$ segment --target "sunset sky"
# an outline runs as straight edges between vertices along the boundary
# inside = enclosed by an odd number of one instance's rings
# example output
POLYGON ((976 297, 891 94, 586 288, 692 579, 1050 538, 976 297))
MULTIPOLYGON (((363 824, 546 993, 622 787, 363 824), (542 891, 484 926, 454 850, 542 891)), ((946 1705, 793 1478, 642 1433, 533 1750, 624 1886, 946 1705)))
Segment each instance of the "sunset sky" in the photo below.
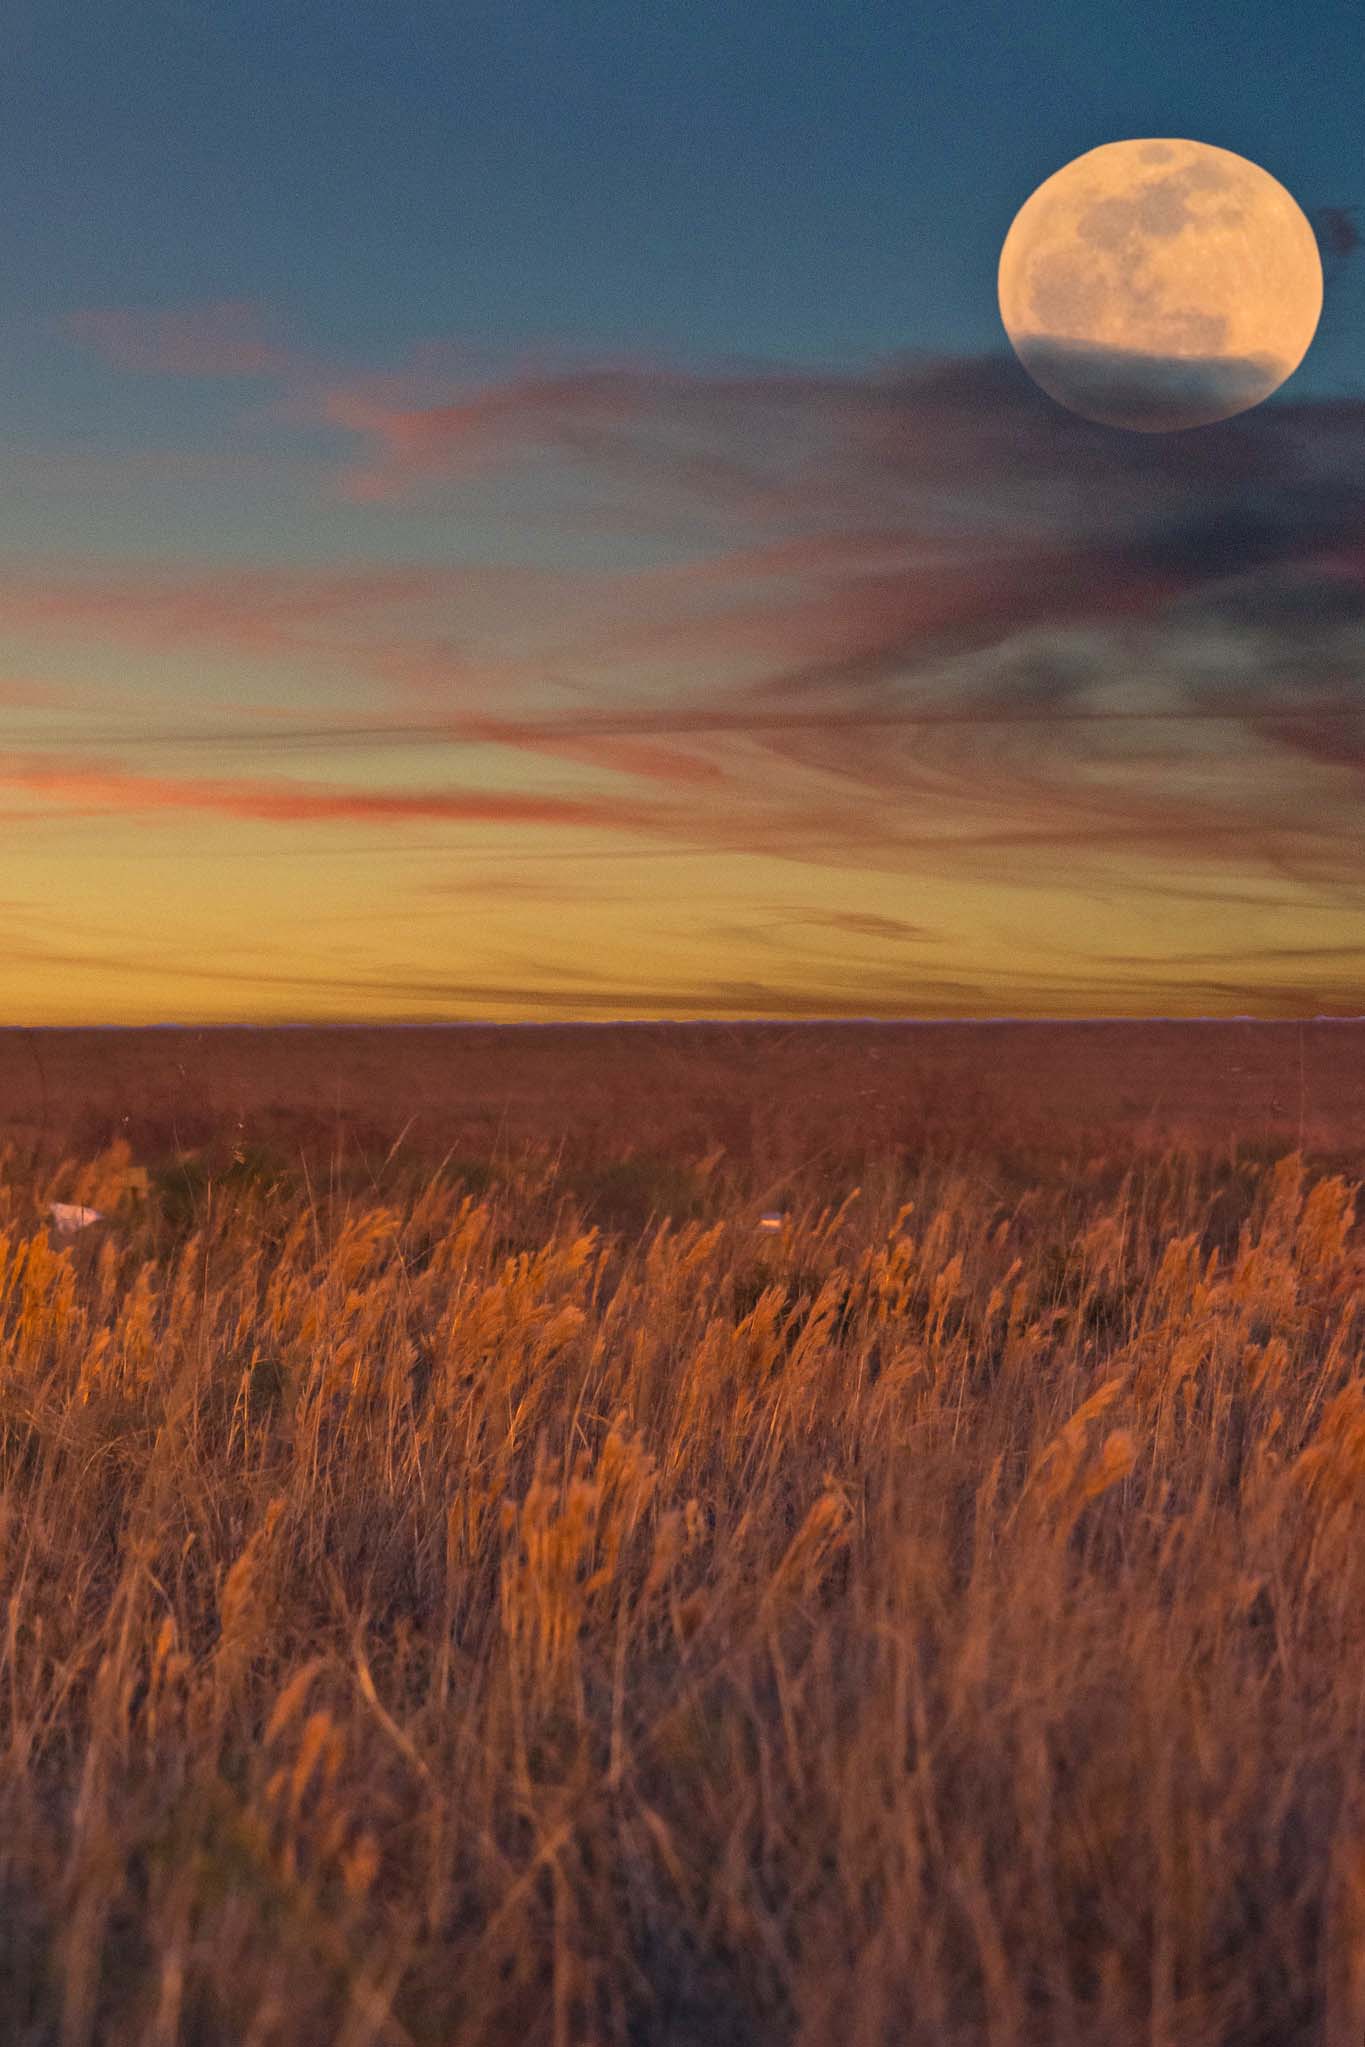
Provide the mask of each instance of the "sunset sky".
POLYGON ((996 262, 1012 217, 1040 181, 1085 150, 1122 136, 1190 136, 1252 158, 1309 213, 1365 206, 1361 21, 1344 0, 1148 5, 669 0, 464 0, 364 7, 240 0, 11 0, 0 105, 5 300, 0 311, 0 1022, 43 1024, 359 1019, 1360 1013, 1365 1002, 1365 256, 1325 253, 1325 312, 1303 367, 1256 411, 1183 434, 1131 434, 1074 417, 1038 392, 1009 350, 996 305, 996 262))

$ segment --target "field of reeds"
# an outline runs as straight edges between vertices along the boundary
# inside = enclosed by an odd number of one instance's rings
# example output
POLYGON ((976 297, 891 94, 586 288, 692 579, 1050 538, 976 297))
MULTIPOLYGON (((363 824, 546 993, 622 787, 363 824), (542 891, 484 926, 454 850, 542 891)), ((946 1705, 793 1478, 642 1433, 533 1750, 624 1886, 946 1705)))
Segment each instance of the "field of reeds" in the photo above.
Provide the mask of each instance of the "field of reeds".
POLYGON ((18 2047, 407 2047, 770 2047, 1096 2047, 1356 2047, 1365 2033, 1365 1269, 1349 1161, 1175 1151, 1078 1157, 1052 1170, 899 1150, 762 1177, 720 1148, 666 1165, 630 1155, 579 1170, 551 1150, 406 1168, 394 1152, 332 1175, 242 1143, 192 1155, 2 1156, 0 1196, 0 2034, 18 2047), (102 1220, 63 1239, 48 1220, 53 1201, 96 1208, 102 1220))

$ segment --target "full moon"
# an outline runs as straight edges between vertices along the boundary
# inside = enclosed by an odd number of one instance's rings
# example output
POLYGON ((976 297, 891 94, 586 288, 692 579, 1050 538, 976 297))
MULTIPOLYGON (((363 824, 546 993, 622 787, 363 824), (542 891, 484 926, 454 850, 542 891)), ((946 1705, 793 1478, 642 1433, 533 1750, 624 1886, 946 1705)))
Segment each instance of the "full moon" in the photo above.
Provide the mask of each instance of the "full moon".
POLYGON ((1001 317, 1017 357, 1040 388, 1071 411, 1105 424, 1153 434, 1229 418, 1260 403, 1295 371, 1311 344, 1322 310, 1323 272, 1313 229, 1290 193, 1270 173, 1231 151, 1186 139, 1150 138, 1107 143, 1074 159, 1039 185, 1016 214, 1001 249, 997 284, 1001 317))

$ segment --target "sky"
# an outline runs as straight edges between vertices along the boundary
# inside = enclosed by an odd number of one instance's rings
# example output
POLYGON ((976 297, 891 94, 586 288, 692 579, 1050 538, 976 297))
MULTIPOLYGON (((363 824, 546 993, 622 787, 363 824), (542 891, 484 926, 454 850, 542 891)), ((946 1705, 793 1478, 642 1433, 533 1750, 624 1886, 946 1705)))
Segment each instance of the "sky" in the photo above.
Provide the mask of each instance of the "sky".
POLYGON ((1365 1011, 1365 306, 1360 257, 1324 237, 1324 314, 1304 363, 1271 399, 1233 419, 1175 434, 1130 433, 1069 413, 1031 382, 1001 328, 996 267, 1011 220, 1040 182, 1089 148, 1134 136, 1184 136, 1245 155, 1284 184, 1313 221, 1365 204, 1359 104, 1365 25, 1339 0, 1156 0, 1145 9, 813 0, 448 0, 372 8, 243 0, 11 0, 0 101, 4 295, 0 312, 0 1020, 19 1024, 801 1016, 1334 1015, 1365 1011))

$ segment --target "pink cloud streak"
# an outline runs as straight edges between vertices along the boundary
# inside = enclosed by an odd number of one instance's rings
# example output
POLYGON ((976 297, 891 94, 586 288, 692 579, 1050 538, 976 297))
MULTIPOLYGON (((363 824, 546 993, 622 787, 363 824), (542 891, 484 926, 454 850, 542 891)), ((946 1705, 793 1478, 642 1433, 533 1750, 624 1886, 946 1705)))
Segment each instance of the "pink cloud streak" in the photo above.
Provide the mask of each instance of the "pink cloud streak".
POLYGON ((67 314, 61 326, 70 337, 96 351, 117 368, 138 373, 211 378, 278 376, 289 370, 295 358, 270 336, 270 320, 263 306, 248 300, 224 300, 159 308, 86 308, 67 314))
POLYGON ((82 809, 84 814, 111 813, 200 812, 273 823, 435 820, 628 829, 659 826, 660 812, 610 799, 560 797, 468 790, 403 791, 349 788, 265 778, 198 778, 140 774, 100 761, 70 761, 55 765, 39 756, 0 758, 0 784, 82 809))

